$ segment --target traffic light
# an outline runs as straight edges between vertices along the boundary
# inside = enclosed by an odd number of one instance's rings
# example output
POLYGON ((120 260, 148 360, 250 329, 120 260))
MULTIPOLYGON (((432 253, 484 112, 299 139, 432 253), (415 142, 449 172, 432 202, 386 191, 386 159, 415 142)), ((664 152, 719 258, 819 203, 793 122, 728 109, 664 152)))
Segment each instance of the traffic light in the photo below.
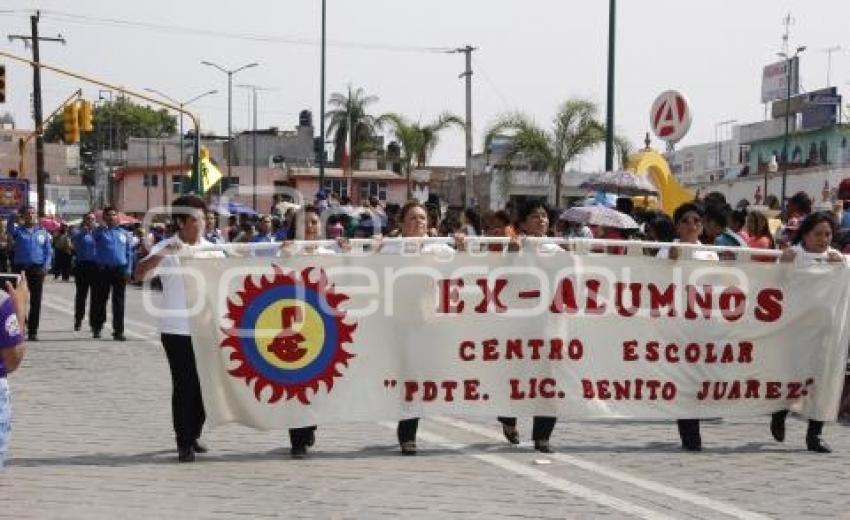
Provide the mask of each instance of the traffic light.
POLYGON ((6 99, 6 69, 4 64, 0 64, 0 103, 5 103, 6 99))
POLYGON ((80 131, 78 123, 78 110, 75 102, 65 106, 63 115, 64 123, 64 140, 65 144, 73 144, 78 142, 80 138, 80 131))
POLYGON ((92 103, 82 99, 79 106, 79 125, 80 131, 88 133, 93 131, 93 110, 92 103))
POLYGON ((96 171, 96 165, 95 152, 91 145, 82 144, 80 151, 80 165, 82 181, 83 185, 88 186, 93 186, 97 183, 95 177, 96 171))

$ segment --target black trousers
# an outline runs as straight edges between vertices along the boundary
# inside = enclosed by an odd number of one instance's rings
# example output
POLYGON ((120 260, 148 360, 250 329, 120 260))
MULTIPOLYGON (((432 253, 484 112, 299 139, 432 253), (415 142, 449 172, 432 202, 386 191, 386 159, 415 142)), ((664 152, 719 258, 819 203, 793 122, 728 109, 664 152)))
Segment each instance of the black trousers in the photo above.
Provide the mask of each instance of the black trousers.
MULTIPOLYGON (((823 430, 824 425, 823 421, 810 420, 808 421, 807 434, 807 438, 812 437, 817 437, 821 435, 823 430)), ((772 418, 781 419, 779 420, 785 421, 789 412, 788 410, 782 410, 772 414, 772 418)))
POLYGON ((4 273, 9 272, 10 262, 10 256, 8 250, 2 249, 4 250, 0 250, 0 272, 4 273))
POLYGON ((90 316, 91 325, 94 331, 101 331, 106 320, 106 304, 111 292, 112 300, 112 318, 113 334, 124 334, 124 319, 125 297, 127 279, 126 270, 122 267, 101 267, 96 274, 90 316))
POLYGON ((75 296, 75 311, 74 313, 75 323, 81 323, 85 315, 86 303, 87 298, 91 295, 90 312, 90 325, 92 318, 92 310, 94 306, 95 284, 98 271, 97 265, 93 262, 78 262, 75 268, 74 276, 76 289, 75 296))
POLYGON ((27 331, 29 335, 36 335, 39 327, 41 304, 45 274, 44 268, 39 265, 31 265, 27 266, 19 265, 15 265, 13 269, 15 273, 22 274, 26 277, 27 284, 30 292, 30 306, 27 321, 27 331))
POLYGON ((63 251, 55 250, 54 265, 54 279, 61 277, 63 281, 67 281, 70 279, 72 263, 72 254, 63 251))
POLYGON ((306 446, 311 436, 316 430, 318 426, 309 426, 311 427, 295 428, 289 430, 290 443, 293 448, 302 447, 306 446))
POLYGON ((171 374, 172 384, 172 415, 176 441, 178 448, 185 448, 190 446, 200 437, 205 419, 205 414, 192 344, 191 336, 168 334, 162 334, 161 339, 167 358, 171 374))
MULTIPOLYGON (((542 416, 534 416, 533 421, 532 440, 536 442, 549 440, 553 431, 557 420, 556 417, 542 416)), ((507 426, 516 427, 517 419, 514 417, 498 417, 499 422, 507 426)))
POLYGON ((677 420, 677 425, 680 437, 683 442, 687 439, 691 439, 696 437, 700 437, 700 424, 698 419, 684 419, 682 420, 677 420))
POLYGON ((419 418, 400 420, 397 427, 397 434, 399 443, 402 443, 410 441, 415 441, 419 422, 419 418))

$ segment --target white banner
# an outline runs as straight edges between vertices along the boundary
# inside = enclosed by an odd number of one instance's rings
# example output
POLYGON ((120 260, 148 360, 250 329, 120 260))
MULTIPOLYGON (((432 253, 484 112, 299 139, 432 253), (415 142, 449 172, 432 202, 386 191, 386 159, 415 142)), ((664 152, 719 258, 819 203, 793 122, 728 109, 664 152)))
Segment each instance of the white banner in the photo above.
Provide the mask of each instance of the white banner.
POLYGON ((848 268, 843 265, 822 265, 803 269, 788 265, 676 261, 640 256, 573 255, 562 251, 546 255, 527 252, 507 254, 326 256, 184 260, 194 348, 209 424, 236 422, 263 429, 360 420, 381 420, 437 414, 472 415, 553 415, 565 418, 696 418, 762 415, 788 407, 816 420, 834 420, 843 383, 848 342, 848 268))

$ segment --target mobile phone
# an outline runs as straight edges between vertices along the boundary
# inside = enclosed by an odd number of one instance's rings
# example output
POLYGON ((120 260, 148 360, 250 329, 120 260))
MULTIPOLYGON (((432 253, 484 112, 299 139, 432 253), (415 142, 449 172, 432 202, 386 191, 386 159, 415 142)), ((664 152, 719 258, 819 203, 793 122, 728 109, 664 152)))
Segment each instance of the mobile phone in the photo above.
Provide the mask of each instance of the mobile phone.
POLYGON ((0 289, 6 291, 6 282, 10 282, 13 287, 16 288, 18 287, 18 283, 20 278, 20 274, 0 273, 0 289))

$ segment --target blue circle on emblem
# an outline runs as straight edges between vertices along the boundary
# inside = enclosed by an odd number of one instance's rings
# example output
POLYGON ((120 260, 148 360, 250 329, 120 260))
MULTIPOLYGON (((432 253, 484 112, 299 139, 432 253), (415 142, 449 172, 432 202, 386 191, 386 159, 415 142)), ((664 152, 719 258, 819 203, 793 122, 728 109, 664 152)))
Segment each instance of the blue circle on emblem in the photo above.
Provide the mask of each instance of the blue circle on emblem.
POLYGON ((335 350, 339 348, 336 318, 327 312, 328 305, 314 289, 300 285, 282 285, 266 289, 253 298, 243 314, 242 323, 236 324, 239 329, 250 332, 250 336, 239 334, 238 338, 249 363, 267 379, 284 384, 297 384, 311 381, 323 372, 334 357, 335 350), (271 304, 284 299, 293 299, 303 301, 317 312, 322 320, 325 336, 319 355, 309 364, 299 369, 285 370, 270 364, 261 355, 253 332, 260 315, 271 304))

